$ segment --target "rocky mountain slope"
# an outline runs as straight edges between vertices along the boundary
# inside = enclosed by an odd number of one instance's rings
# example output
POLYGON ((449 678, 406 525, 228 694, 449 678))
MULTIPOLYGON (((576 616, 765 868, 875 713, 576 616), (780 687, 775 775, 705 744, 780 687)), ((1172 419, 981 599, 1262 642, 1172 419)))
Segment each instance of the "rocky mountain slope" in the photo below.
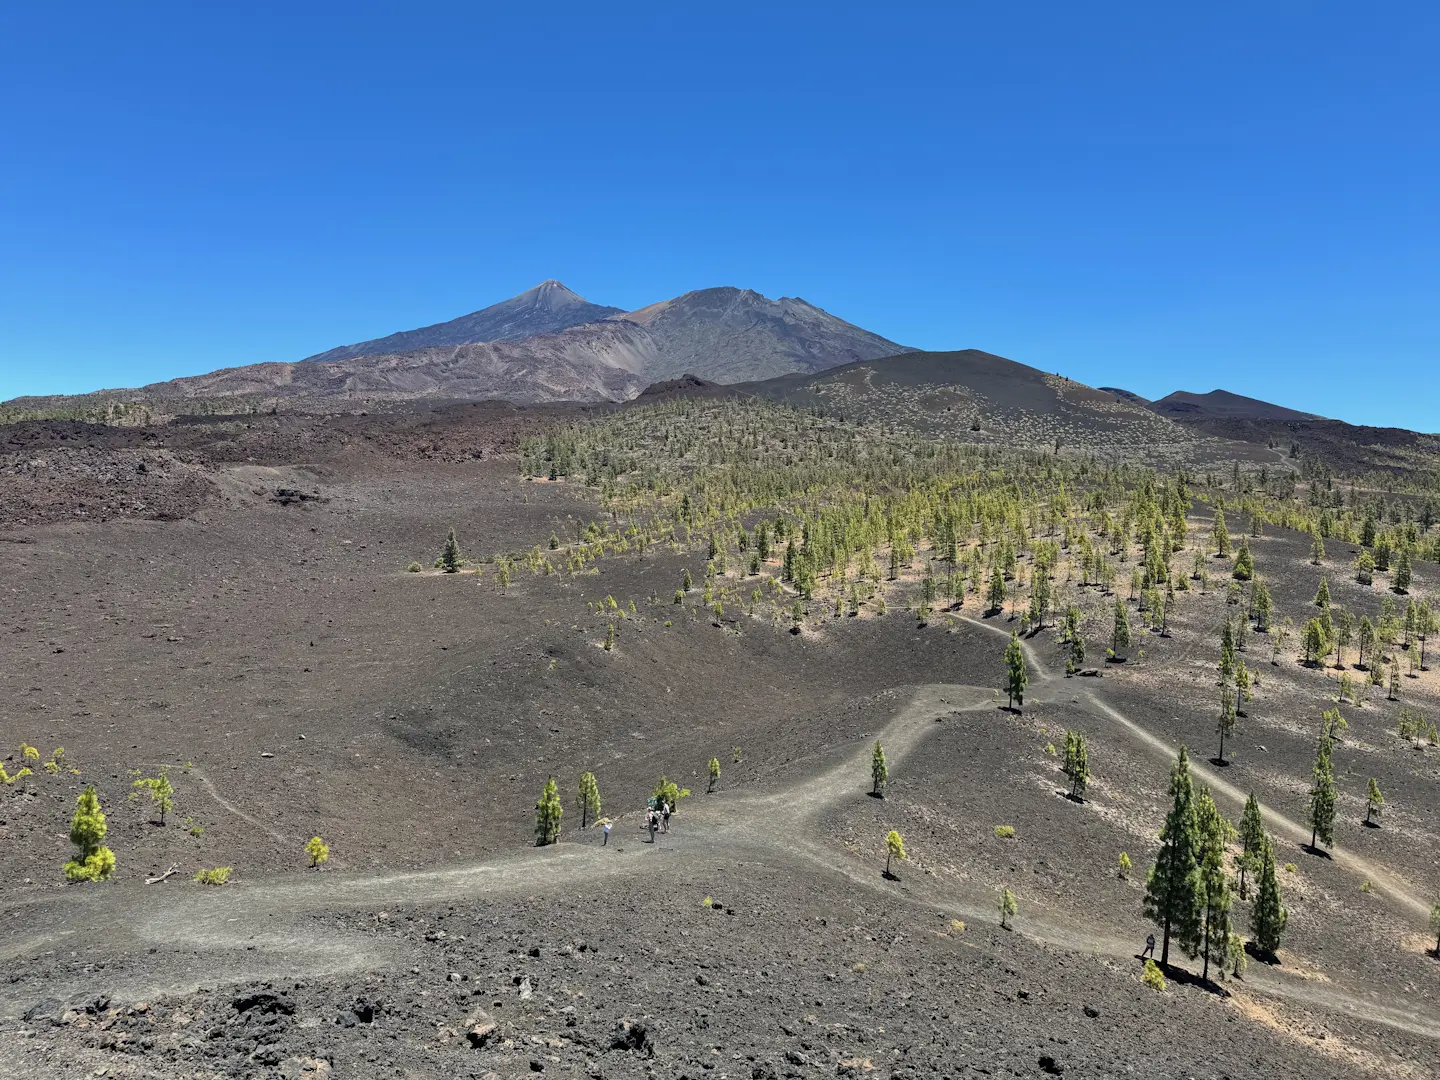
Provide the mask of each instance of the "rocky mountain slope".
POLYGON ((905 352, 905 347, 851 324, 797 298, 769 299, 753 291, 726 287, 696 291, 628 313, 587 303, 557 282, 548 282, 514 299, 448 323, 335 350, 305 361, 246 365, 126 390, 102 391, 86 395, 15 399, 3 413, 16 420, 52 416, 111 420, 118 404, 155 416, 265 409, 281 403, 321 411, 390 401, 503 399, 524 404, 558 401, 624 401, 654 382, 690 375, 722 383, 762 379, 790 373, 814 373, 838 365, 905 352), (403 351, 376 351, 394 341, 406 346, 403 351), (554 332, 537 332, 546 325, 560 325, 554 332))
POLYGON ((556 332, 621 313, 623 309, 590 303, 559 282, 551 279, 510 299, 449 321, 337 348, 305 358, 312 361, 343 360, 361 356, 391 354, 438 346, 514 340, 556 332))

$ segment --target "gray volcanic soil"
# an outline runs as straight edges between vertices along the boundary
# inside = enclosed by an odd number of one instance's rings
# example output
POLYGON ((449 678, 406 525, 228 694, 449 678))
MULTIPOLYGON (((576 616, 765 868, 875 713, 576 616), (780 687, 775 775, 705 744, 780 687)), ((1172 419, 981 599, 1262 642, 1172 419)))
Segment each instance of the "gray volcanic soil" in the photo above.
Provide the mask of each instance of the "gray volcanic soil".
MULTIPOLYGON (((1187 690, 1186 671, 1212 671, 1219 596, 1183 601, 1174 638, 1147 640, 1147 660, 1095 680, 1058 678, 1051 630, 1032 639, 1033 691, 1019 717, 994 707, 1003 637, 972 622, 891 617, 831 620, 801 635, 732 614, 723 628, 667 600, 694 557, 659 551, 604 560, 595 576, 517 577, 505 591, 487 577, 403 573, 411 558, 428 564, 453 523, 467 552, 521 551, 600 515, 582 490, 515 478, 513 461, 465 461, 463 438, 428 457, 390 420, 351 418, 345 440, 307 442, 308 454, 234 462, 232 441, 195 454, 221 495, 179 521, 62 522, 9 529, 0 559, 8 600, 0 647, 2 745, 62 746, 80 774, 38 775, 0 792, 0 1073, 21 1076, 518 1076, 1071 1075, 1426 1076, 1438 1063, 1434 995, 1440 965, 1425 955, 1424 920, 1392 889, 1362 895, 1352 845, 1423 895, 1435 804, 1431 751, 1385 750, 1417 771, 1385 773, 1398 831, 1353 839, 1286 882, 1294 952, 1217 992, 1177 982, 1160 995, 1138 983, 1139 888, 1161 818, 1170 747, 1211 728, 1209 687, 1187 690), (120 866, 116 882, 63 886, 68 818, 82 783, 98 783, 120 866), (1096 778, 1084 806, 1065 801, 1046 746, 1070 726, 1087 731, 1096 778), (642 842, 637 810, 662 771, 697 789, 656 846, 642 842), (133 768, 148 773, 170 761, 178 805, 163 829, 126 800, 133 768), (531 848, 534 801, 547 773, 557 775, 568 808, 562 844, 531 848), (605 849, 571 806, 576 775, 593 768, 617 830, 605 849), (867 798, 869 746, 882 736, 892 756, 890 797, 867 798), (608 621, 586 607, 610 594, 637 614, 617 621, 617 650, 600 648, 608 621), (882 836, 903 830, 911 858, 883 880, 882 836), (992 899, 1002 884, 1021 896, 1013 932, 998 929, 992 899), (319 832, 333 845, 325 870, 304 870, 303 840, 319 832), (276 501, 279 474, 305 474, 313 500, 276 501), (232 885, 207 890, 187 880, 198 867, 233 866, 232 885), (721 792, 701 795, 709 756, 722 760, 721 792), (1130 884, 1112 870, 1120 849, 1135 858, 1130 884), (182 872, 160 885, 142 879, 174 862, 182 872)), ((1259 740, 1270 766, 1253 776, 1266 806, 1298 818, 1314 740, 1257 727, 1309 729, 1317 696, 1269 690, 1270 670, 1225 777, 1238 785, 1259 740)), ((1298 537, 1256 546, 1284 614, 1308 588, 1298 537)), ((1104 623, 1091 618, 1091 653, 1103 656, 1104 623)))

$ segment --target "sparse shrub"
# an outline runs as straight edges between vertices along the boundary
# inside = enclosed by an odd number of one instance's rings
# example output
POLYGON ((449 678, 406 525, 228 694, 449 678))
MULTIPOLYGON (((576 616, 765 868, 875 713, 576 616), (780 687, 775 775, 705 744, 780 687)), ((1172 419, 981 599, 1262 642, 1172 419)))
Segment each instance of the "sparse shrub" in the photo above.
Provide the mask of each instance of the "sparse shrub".
POLYGON ((1141 976, 1142 983, 1155 991, 1162 992, 1166 989, 1166 980, 1162 970, 1154 960, 1147 958, 1144 965, 1141 976))
POLYGON ((1128 853, 1122 851, 1119 855, 1118 862, 1118 866, 1119 876, 1123 879, 1127 879, 1132 868, 1132 862, 1128 853))
POLYGON ((616 630, 614 622, 608 624, 607 632, 603 647, 607 651, 613 651, 615 645, 616 635, 616 630))
POLYGON ((311 868, 317 868, 328 859, 330 850, 328 846, 319 835, 311 838, 305 845, 305 851, 311 859, 311 868))
POLYGON ((999 838, 1006 839, 1014 837, 1015 833, 1014 827, 1010 825, 998 825, 994 827, 994 835, 999 838))
POLYGON ((419 573, 423 568, 421 564, 417 561, 411 561, 406 568, 407 572, 412 573, 419 573))
POLYGON ((713 908, 714 904, 713 898, 707 895, 703 899, 701 902, 703 907, 709 908, 713 908))
POLYGON ((966 925, 964 921, 956 919, 950 919, 950 925, 951 931, 955 933, 965 933, 966 925))
POLYGON ((1292 862, 1288 862, 1284 864, 1284 870, 1288 873, 1294 874, 1298 872, 1298 865, 1292 862))
POLYGON ((76 857, 65 864, 64 873, 71 882, 105 880, 112 876, 116 863, 113 852, 102 844, 108 828, 94 785, 88 785, 77 799, 77 806, 70 828, 70 840, 77 850, 76 857))
POLYGON ((201 885, 212 886, 223 886, 228 882, 231 871, 231 867, 219 867, 211 869, 202 869, 196 873, 193 880, 201 885))
POLYGON ((865 974, 868 970, 868 964, 862 960, 852 965, 852 971, 858 974, 865 974))

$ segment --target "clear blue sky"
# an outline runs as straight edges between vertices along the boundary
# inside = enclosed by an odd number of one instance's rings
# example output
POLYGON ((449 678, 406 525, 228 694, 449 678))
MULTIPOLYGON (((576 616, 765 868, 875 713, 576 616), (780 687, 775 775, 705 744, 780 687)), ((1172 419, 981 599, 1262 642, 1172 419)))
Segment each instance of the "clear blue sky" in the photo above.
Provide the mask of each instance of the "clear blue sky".
POLYGON ((139 4, 8 5, 0 32, 0 397, 141 383, 261 360, 283 360, 475 310, 553 276, 594 301, 630 308, 701 287, 730 284, 799 297, 906 344, 930 348, 979 347, 1095 384, 1116 384, 1147 395, 1226 388, 1350 420, 1440 430, 1440 11, 1431 3, 1252 2, 1244 4, 731 4, 694 13, 672 4, 139 4))

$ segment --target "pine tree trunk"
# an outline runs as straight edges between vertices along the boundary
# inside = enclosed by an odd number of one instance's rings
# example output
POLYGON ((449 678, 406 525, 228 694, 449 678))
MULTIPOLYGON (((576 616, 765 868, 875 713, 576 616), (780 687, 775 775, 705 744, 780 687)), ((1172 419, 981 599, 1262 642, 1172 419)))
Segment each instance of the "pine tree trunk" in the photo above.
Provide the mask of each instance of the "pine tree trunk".
POLYGON ((1170 936, 1171 926, 1168 916, 1163 927, 1162 955, 1160 962, 1162 967, 1168 966, 1168 950, 1170 942, 1170 936))
POLYGON ((1312 852, 1318 851, 1316 844, 1318 832, 1318 824, 1312 824, 1312 838, 1310 847, 1311 847, 1312 852))

